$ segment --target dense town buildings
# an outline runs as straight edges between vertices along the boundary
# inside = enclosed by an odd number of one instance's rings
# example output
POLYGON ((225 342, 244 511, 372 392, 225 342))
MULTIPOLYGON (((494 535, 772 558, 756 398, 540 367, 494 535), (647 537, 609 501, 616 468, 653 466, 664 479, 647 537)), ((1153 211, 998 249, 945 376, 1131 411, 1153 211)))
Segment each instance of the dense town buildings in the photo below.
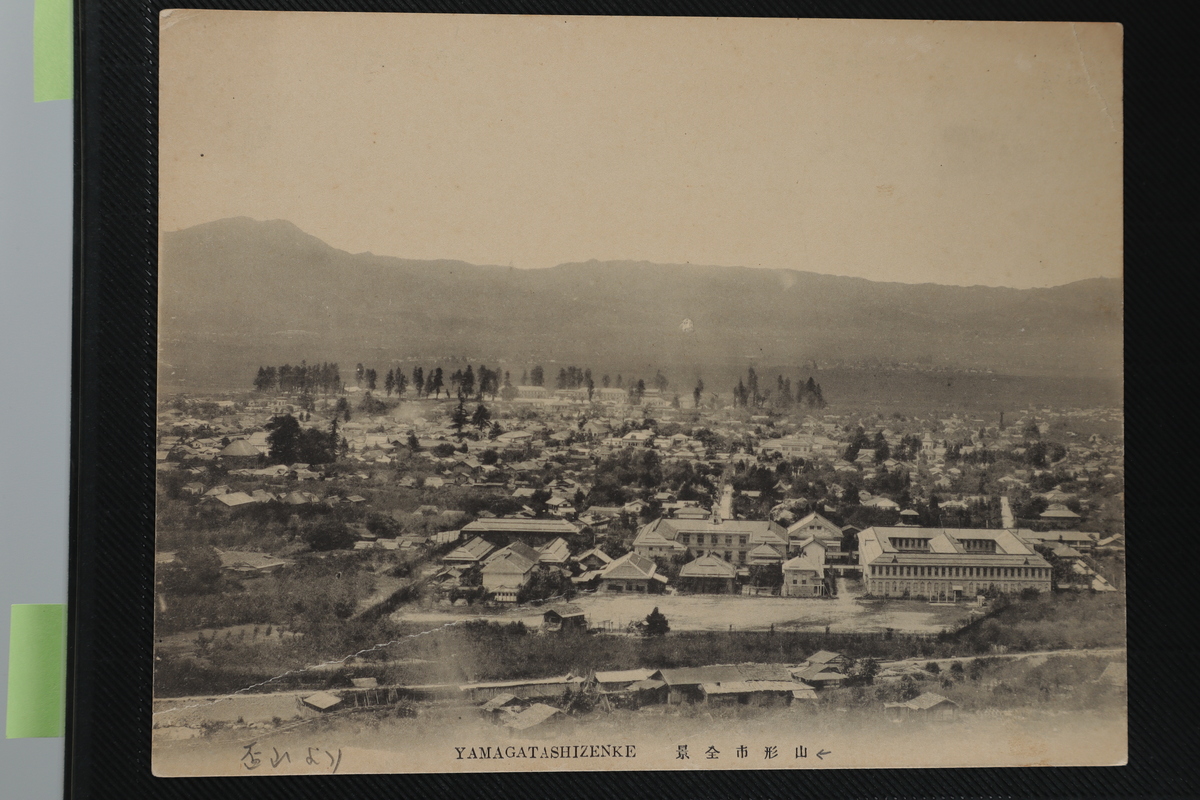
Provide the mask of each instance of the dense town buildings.
MULTIPOLYGON (((661 392, 647 388, 639 409, 627 388, 561 389, 521 386, 510 400, 491 400, 490 425, 455 428, 451 419, 455 401, 405 400, 379 414, 354 414, 353 421, 335 418, 334 399, 317 400, 321 407, 303 412, 284 398, 253 395, 237 400, 172 401, 161 412, 157 470, 175 486, 177 500, 234 522, 258 506, 279 503, 305 528, 326 512, 346 521, 354 538, 345 549, 394 552, 404 560, 435 546, 441 600, 452 603, 459 585, 469 599, 511 603, 525 587, 554 569, 577 591, 740 592, 814 598, 846 589, 881 597, 966 598, 985 591, 1046 590, 1053 581, 1046 564, 1061 560, 1080 574, 1074 584, 1109 589, 1092 557, 1123 557, 1123 468, 1119 410, 1057 412, 1035 408, 998 426, 969 415, 940 418, 866 417, 827 413, 747 413, 742 409, 673 407, 661 392), (278 415, 295 415, 305 436, 335 429, 342 446, 330 463, 274 463, 269 423, 278 415), (364 522, 380 515, 393 517, 399 530, 368 530, 364 522), (618 467, 636 478, 613 485, 610 471, 618 467)), ((537 581, 542 591, 558 584, 556 579, 537 581)))

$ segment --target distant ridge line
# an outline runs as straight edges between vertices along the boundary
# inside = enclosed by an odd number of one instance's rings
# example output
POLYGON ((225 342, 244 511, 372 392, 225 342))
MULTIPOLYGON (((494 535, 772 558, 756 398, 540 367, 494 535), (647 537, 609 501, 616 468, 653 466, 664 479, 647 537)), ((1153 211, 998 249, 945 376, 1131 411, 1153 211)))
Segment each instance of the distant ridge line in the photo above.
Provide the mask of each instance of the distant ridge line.
POLYGON ((842 275, 783 267, 757 267, 741 265, 692 264, 688 262, 657 262, 641 259, 617 259, 603 260, 594 258, 583 261, 566 261, 547 267, 523 267, 473 262, 449 258, 415 258, 364 251, 356 252, 337 248, 285 219, 258 220, 247 216, 234 216, 215 220, 172 231, 163 232, 163 236, 201 231, 211 226, 219 226, 225 223, 246 223, 263 226, 285 226, 300 235, 309 238, 334 251, 351 256, 383 260, 393 260, 411 264, 457 265, 485 269, 516 270, 533 273, 576 267, 655 267, 689 269, 740 270, 790 273, 799 276, 859 281, 878 285, 916 287, 934 287, 1020 291, 1032 291, 1054 289, 1098 281, 1122 284, 1122 279, 1102 276, 1095 276, 1052 286, 1023 288, 985 284, 947 284, 925 281, 914 283, 895 280, 881 280, 859 276, 842 275))

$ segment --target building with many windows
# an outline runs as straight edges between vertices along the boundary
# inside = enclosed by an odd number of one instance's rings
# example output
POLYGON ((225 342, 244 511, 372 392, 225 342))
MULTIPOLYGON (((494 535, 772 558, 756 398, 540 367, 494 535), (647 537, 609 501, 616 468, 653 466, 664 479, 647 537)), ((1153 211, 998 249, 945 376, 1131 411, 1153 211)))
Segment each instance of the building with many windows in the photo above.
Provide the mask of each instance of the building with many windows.
POLYGON ((826 548, 820 539, 809 537, 794 548, 797 555, 782 564, 782 576, 781 595, 787 597, 819 597, 828 593, 825 581, 826 548))
POLYGON ((789 552, 793 551, 802 542, 811 537, 819 540, 824 547, 831 561, 837 561, 843 553, 842 542, 844 534, 840 527, 816 512, 812 512, 788 527, 787 531, 789 542, 789 552))
POLYGON ((948 600, 971 597, 993 589, 1003 592, 1017 592, 1030 588, 1040 591, 1051 590, 1051 565, 1011 529, 965 529, 904 527, 872 527, 859 533, 859 561, 867 593, 882 597, 914 597, 948 600))
POLYGON ((648 593, 660 591, 667 582, 667 577, 657 573, 657 566, 654 561, 631 551, 613 561, 599 573, 599 590, 609 592, 627 592, 648 593))
POLYGON ((726 561, 739 566, 746 564, 748 553, 763 544, 770 545, 782 553, 787 549, 787 531, 778 523, 767 520, 745 520, 723 519, 717 514, 707 519, 660 518, 643 526, 634 541, 632 550, 647 557, 666 556, 691 552, 698 555, 713 554, 726 561))
POLYGON ((760 455, 767 455, 777 453, 786 459, 801 458, 811 458, 815 456, 829 456, 835 454, 838 447, 838 443, 826 437, 817 435, 800 435, 776 439, 768 439, 761 444, 759 450, 760 455))
POLYGON ((539 547, 560 537, 569 539, 579 533, 580 527, 566 520, 557 519, 489 518, 474 521, 463 527, 462 532, 463 537, 483 537, 494 544, 501 545, 516 541, 520 541, 535 547, 539 547))

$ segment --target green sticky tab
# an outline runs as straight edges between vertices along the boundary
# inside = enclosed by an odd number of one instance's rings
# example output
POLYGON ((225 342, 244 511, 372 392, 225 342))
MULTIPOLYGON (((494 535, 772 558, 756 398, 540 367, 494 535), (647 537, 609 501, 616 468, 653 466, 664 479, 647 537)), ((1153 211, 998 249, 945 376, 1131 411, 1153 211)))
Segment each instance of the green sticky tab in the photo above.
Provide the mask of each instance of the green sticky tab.
POLYGON ((62 99, 70 99, 73 95, 73 40, 71 0, 35 0, 34 27, 34 102, 62 99))
POLYGON ((6 732, 6 738, 34 738, 57 737, 64 735, 66 620, 66 606, 61 604, 21 604, 11 606, 11 615, 6 732))

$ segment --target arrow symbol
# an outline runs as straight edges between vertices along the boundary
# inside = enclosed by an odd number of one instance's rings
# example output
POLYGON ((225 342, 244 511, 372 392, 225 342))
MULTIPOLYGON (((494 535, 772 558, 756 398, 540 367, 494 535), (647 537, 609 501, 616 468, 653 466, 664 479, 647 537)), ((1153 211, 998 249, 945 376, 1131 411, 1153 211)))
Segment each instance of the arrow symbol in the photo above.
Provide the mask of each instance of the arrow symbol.
POLYGON ((824 755, 828 755, 831 754, 831 751, 826 751, 822 749, 817 752, 816 754, 818 758, 823 760, 824 755))

